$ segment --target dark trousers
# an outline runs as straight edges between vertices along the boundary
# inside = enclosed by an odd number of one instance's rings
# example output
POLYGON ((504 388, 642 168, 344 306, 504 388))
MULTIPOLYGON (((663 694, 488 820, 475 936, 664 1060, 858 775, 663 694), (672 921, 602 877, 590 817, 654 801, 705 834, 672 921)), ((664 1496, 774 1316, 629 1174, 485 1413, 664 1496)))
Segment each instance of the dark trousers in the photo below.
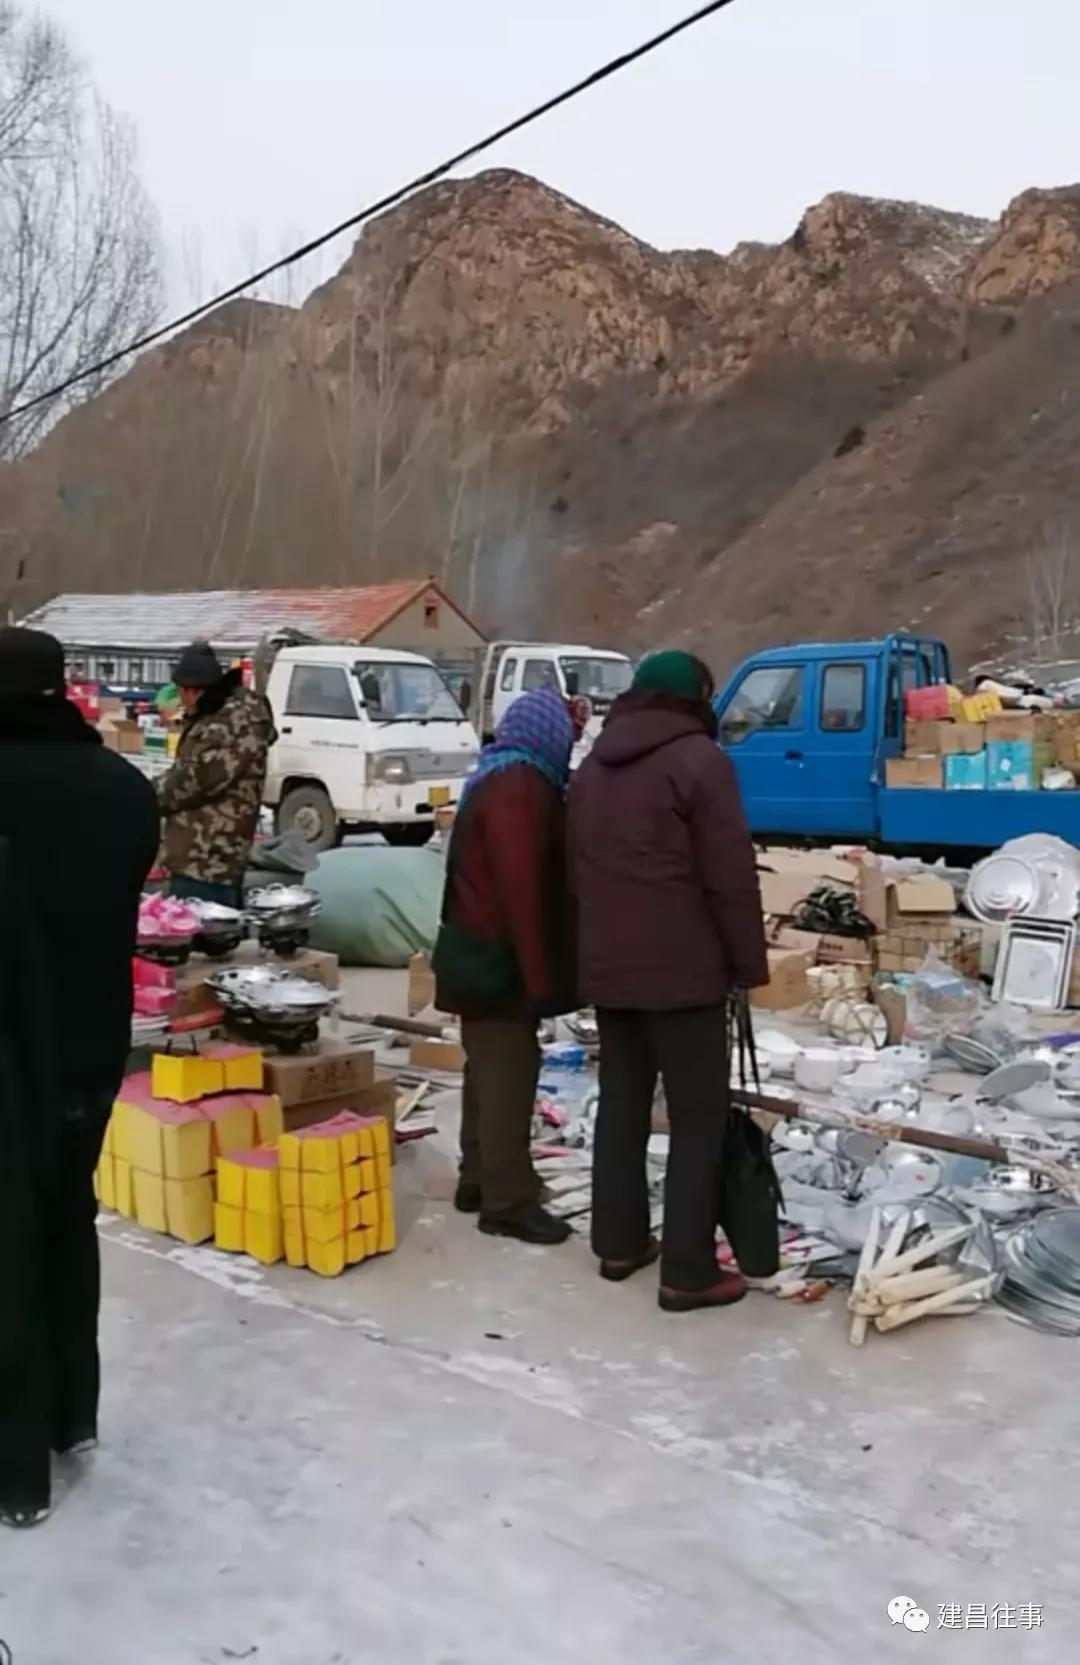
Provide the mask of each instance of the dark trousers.
POLYGON ((97 1330, 100 1299, 100 1268, 93 1180, 111 1104, 111 1096, 90 1099, 73 1108, 64 1121, 56 1176, 36 1194, 24 1222, 26 1233, 10 1304, 5 1302, 11 1329, 0 1341, 0 1507, 35 1508, 48 1506, 50 1495, 50 1451, 63 1452, 77 1442, 96 1435, 100 1378, 97 1330))
POLYGON ((665 1188, 661 1284, 684 1292, 713 1286, 718 1277, 715 1245, 719 1189, 719 1169, 729 1097, 727 1026, 722 1007, 669 1012, 598 1010, 600 1049, 600 1091, 593 1157, 592 1247, 599 1258, 629 1262, 644 1250, 650 1229, 646 1173, 646 1151, 658 1076, 663 1080, 671 1131, 665 1188))
POLYGON ((480 1185, 483 1215, 509 1218, 523 1214, 540 1196, 540 1185, 530 1156, 531 1128, 540 1069, 540 1054, 536 1023, 533 1019, 485 1020, 464 1019, 462 1025, 462 1038, 467 1060, 464 1073, 461 1136, 461 1181, 480 1185))
POLYGON ((209 901, 230 907, 239 907, 241 902, 240 886, 235 884, 215 883, 178 875, 170 878, 166 892, 171 896, 178 899, 209 901))

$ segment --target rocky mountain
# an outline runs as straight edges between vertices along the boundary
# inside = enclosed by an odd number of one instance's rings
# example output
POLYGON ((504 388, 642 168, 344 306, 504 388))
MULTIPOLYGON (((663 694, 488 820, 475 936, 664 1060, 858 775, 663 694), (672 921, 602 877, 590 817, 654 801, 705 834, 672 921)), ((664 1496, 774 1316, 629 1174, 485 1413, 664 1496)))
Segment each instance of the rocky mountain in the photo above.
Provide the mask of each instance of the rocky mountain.
POLYGON ((359 582, 431 570, 492 628, 637 643, 686 639, 724 661, 758 641, 929 623, 970 656, 992 648, 1024 622, 1024 561, 1071 512, 1076 328, 1073 278, 1080 282, 1080 188, 1024 193, 995 224, 930 208, 833 194, 808 212, 785 244, 661 253, 532 179, 503 170, 433 187, 367 227, 340 273, 298 308, 235 302, 138 362, 126 377, 57 426, 32 458, 0 472, 0 602, 17 610, 56 590, 359 582))

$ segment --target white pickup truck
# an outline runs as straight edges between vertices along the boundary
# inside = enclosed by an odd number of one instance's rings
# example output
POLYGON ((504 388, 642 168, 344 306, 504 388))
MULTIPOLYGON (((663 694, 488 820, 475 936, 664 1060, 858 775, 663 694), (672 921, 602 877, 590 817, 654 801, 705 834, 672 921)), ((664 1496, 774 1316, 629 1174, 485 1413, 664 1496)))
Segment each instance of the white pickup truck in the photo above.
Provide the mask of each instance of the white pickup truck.
POLYGON ((629 657, 614 651, 564 643, 499 641, 491 643, 486 652, 481 682, 478 730, 488 739, 509 707, 522 694, 538 688, 551 688, 568 700, 583 698, 589 702, 590 717, 583 750, 587 750, 615 699, 629 688, 634 671, 629 657))
POLYGON ((318 851, 332 847, 347 831, 379 829, 391 845, 422 845, 433 835, 436 809, 457 804, 465 778, 475 766, 479 745, 476 732, 432 662, 417 654, 351 644, 283 646, 273 660, 266 687, 279 735, 269 759, 265 801, 274 811, 277 831, 299 833, 318 851))

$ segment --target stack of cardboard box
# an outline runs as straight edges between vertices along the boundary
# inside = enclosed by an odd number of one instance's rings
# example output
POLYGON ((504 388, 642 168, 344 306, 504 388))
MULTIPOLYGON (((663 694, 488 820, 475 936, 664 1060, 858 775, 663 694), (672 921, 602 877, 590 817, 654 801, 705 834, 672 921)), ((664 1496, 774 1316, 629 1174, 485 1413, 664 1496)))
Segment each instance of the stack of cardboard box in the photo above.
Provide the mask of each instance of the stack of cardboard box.
MULTIPOLYGON (((905 756, 886 761, 886 785, 891 788, 970 790, 1041 790, 1045 771, 1055 765, 1080 773, 1080 712, 1067 711, 1042 713, 997 710, 974 719, 965 714, 959 717, 909 720, 905 726, 905 756)), ((974 696, 962 703, 965 712, 991 696, 974 696)))
MULTIPOLYGON (((414 955, 409 964, 408 1007, 410 1016, 439 1026, 454 1027, 458 1021, 436 1011, 435 1003, 435 979, 429 955, 422 952, 414 955)), ((410 1045, 410 1064, 414 1069, 459 1072, 465 1068, 465 1054, 459 1038, 453 1037, 415 1039, 410 1045)))
POLYGON ((917 972, 932 949, 945 964, 971 978, 979 975, 983 929, 974 921, 956 918, 956 900, 952 886, 942 878, 929 874, 890 877, 875 856, 866 856, 861 864, 859 882, 860 909, 878 930, 874 945, 875 968, 882 972, 917 972))
POLYGON ((375 1081, 375 1054, 370 1047, 324 1036, 312 1047, 293 1055, 266 1054, 267 1085, 282 1101, 285 1129, 289 1132, 319 1123, 344 1110, 382 1117, 387 1123, 392 1137, 397 1090, 392 1080, 375 1081))
POLYGON ((870 945, 864 939, 797 929, 789 922, 801 903, 822 884, 854 894, 858 869, 852 861, 827 852, 768 850, 759 859, 759 879, 767 927, 770 982, 750 995, 753 1005, 770 1011, 790 1010, 805 1005, 815 996, 809 974, 816 965, 842 965, 852 967, 855 984, 868 988, 873 969, 870 945))

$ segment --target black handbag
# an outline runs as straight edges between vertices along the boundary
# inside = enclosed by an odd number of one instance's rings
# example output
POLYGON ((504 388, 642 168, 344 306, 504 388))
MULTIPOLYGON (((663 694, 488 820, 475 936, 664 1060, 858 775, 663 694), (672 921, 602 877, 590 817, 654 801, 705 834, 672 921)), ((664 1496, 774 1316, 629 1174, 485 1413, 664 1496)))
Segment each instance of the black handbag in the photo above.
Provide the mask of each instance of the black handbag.
MULTIPOLYGON (((741 1271, 749 1278, 771 1277, 780 1269, 779 1216, 783 1201, 780 1185, 772 1162, 769 1139, 745 1109, 729 1102, 719 1179, 718 1219, 741 1271)), ((741 992, 728 1002, 729 1055, 737 1060, 737 1078, 744 1091, 751 1081, 760 1090, 748 996, 741 992)))

